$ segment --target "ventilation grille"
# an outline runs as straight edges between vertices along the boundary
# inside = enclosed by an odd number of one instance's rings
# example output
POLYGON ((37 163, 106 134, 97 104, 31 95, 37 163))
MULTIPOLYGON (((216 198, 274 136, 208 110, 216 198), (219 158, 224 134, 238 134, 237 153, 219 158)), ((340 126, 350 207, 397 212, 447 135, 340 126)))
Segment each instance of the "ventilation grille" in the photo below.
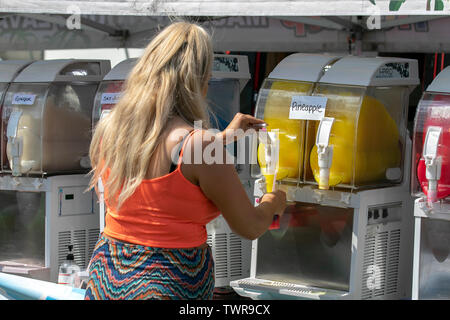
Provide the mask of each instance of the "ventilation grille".
POLYGON ((227 239, 227 233, 220 233, 215 235, 214 244, 213 244, 215 259, 215 275, 217 279, 224 278, 228 278, 228 268, 227 239))
POLYGON ((390 233, 389 246, 390 251, 389 254, 387 264, 386 292, 388 295, 392 294, 396 294, 398 291, 399 267, 400 249, 400 230, 395 230, 390 233))
POLYGON ((242 276, 242 271, 243 265, 242 256, 243 252, 242 243, 242 239, 238 237, 238 236, 234 234, 230 234, 230 276, 233 277, 237 277, 242 276))
POLYGON ((216 233, 213 235, 208 235, 207 242, 211 247, 214 256, 215 266, 215 275, 216 279, 227 279, 232 280, 229 278, 239 277, 243 275, 243 241, 240 237, 233 233, 216 233))
POLYGON ((69 231, 58 232, 58 267, 62 264, 66 257, 68 252, 68 247, 71 243, 71 232, 69 231))
POLYGON ((78 265, 83 269, 87 266, 86 261, 86 241, 87 243, 86 234, 86 230, 75 230, 73 233, 73 243, 75 262, 78 265))
POLYGON ((90 229, 88 233, 88 254, 87 258, 90 260, 91 257, 95 247, 99 238, 100 233, 100 229, 90 229))
POLYGON ((87 268, 88 264, 93 252, 96 243, 98 239, 100 230, 97 228, 95 229, 83 230, 63 231, 58 233, 58 266, 62 264, 66 257, 68 253, 68 245, 73 244, 73 251, 75 262, 82 270, 87 268))
POLYGON ((366 235, 365 244, 362 283, 362 299, 380 298, 389 295, 398 294, 398 288, 399 265, 400 251, 400 229, 381 232, 366 235))
POLYGON ((212 235, 208 234, 207 237, 207 244, 211 247, 213 247, 213 239, 212 235))

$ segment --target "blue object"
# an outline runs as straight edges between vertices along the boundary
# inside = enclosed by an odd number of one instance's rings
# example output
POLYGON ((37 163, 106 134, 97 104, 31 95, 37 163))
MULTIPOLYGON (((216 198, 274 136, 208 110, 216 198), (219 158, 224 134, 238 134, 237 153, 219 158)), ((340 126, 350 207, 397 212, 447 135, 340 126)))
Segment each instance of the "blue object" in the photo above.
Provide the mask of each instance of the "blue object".
POLYGON ((32 279, 24 277, 0 272, 0 295, 1 295, 8 299, 19 300, 84 300, 85 290, 68 286, 40 280, 32 279))

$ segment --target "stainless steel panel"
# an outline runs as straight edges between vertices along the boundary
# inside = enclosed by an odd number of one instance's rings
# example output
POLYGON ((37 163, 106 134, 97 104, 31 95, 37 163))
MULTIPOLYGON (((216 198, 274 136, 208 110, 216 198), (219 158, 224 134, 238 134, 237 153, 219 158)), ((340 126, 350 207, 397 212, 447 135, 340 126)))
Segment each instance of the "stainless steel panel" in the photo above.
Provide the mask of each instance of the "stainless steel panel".
POLYGON ((353 224, 353 216, 354 210, 297 203, 295 207, 289 208, 280 221, 280 229, 270 230, 258 239, 257 257, 256 278, 339 290, 348 291, 349 287, 351 256, 351 247, 353 224))
POLYGON ((421 229, 419 285, 419 299, 450 299, 450 221, 423 218, 421 222, 421 229))
POLYGON ((5 191, 0 191, 0 261, 12 261, 27 264, 41 266, 45 266, 45 193, 5 191))

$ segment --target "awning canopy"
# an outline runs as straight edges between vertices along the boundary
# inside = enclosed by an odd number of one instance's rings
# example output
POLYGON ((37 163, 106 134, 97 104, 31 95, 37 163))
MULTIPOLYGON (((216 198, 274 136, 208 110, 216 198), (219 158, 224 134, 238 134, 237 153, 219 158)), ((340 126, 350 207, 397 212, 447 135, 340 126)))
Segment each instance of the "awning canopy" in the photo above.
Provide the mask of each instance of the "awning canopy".
POLYGON ((441 52, 450 51, 450 2, 438 0, 342 0, 338 1, 322 0, 273 1, 263 0, 238 0, 224 1, 206 0, 200 1, 150 0, 0 0, 0 50, 31 50, 97 48, 144 48, 156 32, 177 17, 193 18, 200 22, 211 31, 216 51, 341 52, 352 50, 356 52, 441 52))
POLYGON ((224 1, 210 0, 83 0, 0 0, 0 6, 3 12, 18 13, 32 13, 67 14, 76 10, 81 14, 139 16, 161 16, 172 15, 195 16, 276 16, 364 16, 376 14, 383 15, 441 15, 449 11, 450 5, 448 1, 440 0, 320 0, 231 0, 224 1))

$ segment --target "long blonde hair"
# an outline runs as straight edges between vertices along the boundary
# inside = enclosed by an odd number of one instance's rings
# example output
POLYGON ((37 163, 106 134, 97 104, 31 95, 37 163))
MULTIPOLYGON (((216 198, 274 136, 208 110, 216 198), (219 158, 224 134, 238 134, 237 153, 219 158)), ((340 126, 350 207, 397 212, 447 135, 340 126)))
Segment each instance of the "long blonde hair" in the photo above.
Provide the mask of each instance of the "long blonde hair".
POLYGON ((96 188, 98 180, 110 168, 108 180, 103 182, 108 191, 109 196, 106 200, 119 208, 124 201, 131 196, 145 177, 153 154, 162 141, 162 133, 168 122, 173 116, 179 116, 189 123, 199 120, 207 126, 209 122, 208 107, 202 92, 206 86, 211 73, 213 57, 211 37, 203 28, 196 24, 185 22, 175 22, 165 28, 149 43, 140 59, 130 73, 124 84, 124 90, 120 99, 108 116, 104 118, 97 124, 90 147, 90 157, 92 166, 90 188, 96 188))

